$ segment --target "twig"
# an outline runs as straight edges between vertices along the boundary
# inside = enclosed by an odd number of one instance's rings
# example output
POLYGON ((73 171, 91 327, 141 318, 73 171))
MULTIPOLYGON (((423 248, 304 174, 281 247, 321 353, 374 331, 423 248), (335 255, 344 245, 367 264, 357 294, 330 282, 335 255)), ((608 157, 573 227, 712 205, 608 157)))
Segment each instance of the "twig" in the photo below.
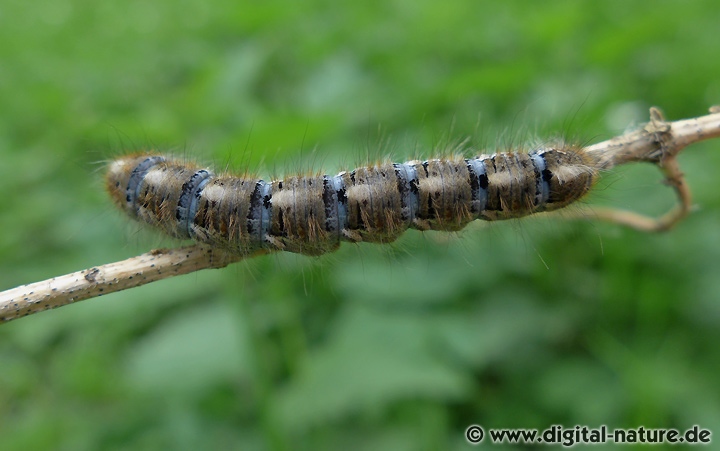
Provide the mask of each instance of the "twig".
MULTIPOLYGON (((166 278, 210 268, 221 268, 242 258, 198 244, 181 248, 156 250, 119 262, 112 263, 0 292, 0 321, 8 321, 41 311, 138 286, 166 278)), ((621 210, 594 208, 575 213, 575 217, 590 217, 622 224, 642 231, 656 231, 667 230, 689 213, 691 206, 691 195, 675 158, 688 145, 720 136, 720 107, 712 107, 709 115, 668 123, 657 108, 650 108, 651 121, 643 128, 585 148, 586 153, 596 162, 597 168, 605 170, 632 162, 648 162, 658 165, 665 174, 667 183, 673 187, 679 199, 679 205, 666 215, 656 219, 621 210)))
POLYGON ((688 145, 709 139, 720 137, 720 106, 710 107, 711 114, 695 118, 671 122, 666 121, 659 109, 653 106, 650 110, 651 121, 640 129, 585 148, 586 152, 598 162, 598 168, 606 170, 624 164, 635 162, 648 162, 656 164, 660 164, 664 158, 675 156, 688 145))
POLYGON ((125 260, 96 267, 8 290, 0 294, 0 320, 7 321, 35 313, 91 298, 139 286, 166 278, 185 274, 203 269, 224 267, 242 258, 198 244, 174 249, 159 249, 125 260))
POLYGON ((675 190, 679 203, 675 208, 659 218, 654 218, 633 212, 618 209, 595 207, 585 207, 566 214, 564 218, 592 218, 624 225, 641 231, 652 232, 666 231, 688 215, 692 208, 692 196, 676 158, 681 151, 690 144, 713 138, 720 137, 720 106, 710 107, 711 114, 696 118, 672 122, 667 122, 658 108, 654 107, 650 109, 651 121, 641 129, 585 148, 586 152, 596 161, 599 169, 608 169, 620 165, 635 162, 649 162, 657 165, 664 174, 666 183, 675 190))

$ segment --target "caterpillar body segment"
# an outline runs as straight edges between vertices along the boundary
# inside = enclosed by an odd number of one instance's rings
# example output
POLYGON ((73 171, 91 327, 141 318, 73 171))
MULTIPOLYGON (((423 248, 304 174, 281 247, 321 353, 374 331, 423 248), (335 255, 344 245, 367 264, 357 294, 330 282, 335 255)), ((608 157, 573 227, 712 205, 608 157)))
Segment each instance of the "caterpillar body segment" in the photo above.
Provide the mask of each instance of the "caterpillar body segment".
POLYGON ((399 163, 384 163, 334 175, 298 175, 271 182, 228 175, 214 175, 210 170, 154 154, 136 154, 120 158, 111 163, 106 178, 107 189, 116 204, 130 216, 156 227, 173 237, 190 238, 243 256, 262 249, 281 250, 312 255, 319 255, 336 249, 342 241, 392 242, 408 228, 458 231, 474 219, 495 220, 521 217, 538 212, 556 210, 576 201, 587 193, 597 178, 597 171, 591 159, 577 147, 559 146, 538 149, 528 152, 506 152, 469 158, 456 157, 399 163))

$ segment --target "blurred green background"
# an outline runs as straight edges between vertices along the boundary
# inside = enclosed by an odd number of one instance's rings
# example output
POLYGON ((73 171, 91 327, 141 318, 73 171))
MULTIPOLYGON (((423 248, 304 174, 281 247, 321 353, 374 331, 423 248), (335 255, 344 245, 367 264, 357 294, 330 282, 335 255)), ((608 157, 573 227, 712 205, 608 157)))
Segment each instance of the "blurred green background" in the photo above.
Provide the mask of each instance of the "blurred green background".
MULTIPOLYGON (((344 244, 338 252, 321 258, 276 255, 172 279, 0 325, 0 446, 3 450, 190 449, 468 449, 462 433, 472 422, 489 427, 597 426, 686 428, 696 423, 720 435, 720 248, 719 141, 690 147, 680 160, 700 209, 672 231, 654 236, 608 224, 548 218, 473 224, 458 234, 408 232, 393 246, 344 244)), ((321 170, 332 173, 386 156, 398 161, 441 152, 467 136, 475 149, 564 136, 598 142, 646 120, 648 106, 659 105, 671 120, 701 115, 720 100, 719 11, 716 2, 434 1, 303 2, 159 1, 97 2, 85 0, 2 1, 0 15, 0 290, 136 255, 153 247, 177 244, 130 222, 112 208, 102 188, 102 163, 128 151, 157 147, 216 167, 276 176, 292 171, 321 170)), ((675 202, 653 167, 637 166, 609 172, 586 202, 658 214, 675 202)))

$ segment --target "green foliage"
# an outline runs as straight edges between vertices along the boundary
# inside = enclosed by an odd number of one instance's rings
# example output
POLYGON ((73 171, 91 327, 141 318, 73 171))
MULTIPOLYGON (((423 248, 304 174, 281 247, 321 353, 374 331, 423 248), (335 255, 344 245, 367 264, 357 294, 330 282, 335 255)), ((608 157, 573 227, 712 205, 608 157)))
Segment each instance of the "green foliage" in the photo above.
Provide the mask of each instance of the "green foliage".
MULTIPOLYGON (((688 149, 681 161, 700 209, 668 234, 648 235, 605 224, 533 218, 494 224, 475 224, 458 234, 408 232, 393 246, 344 245, 337 253, 319 258, 288 255, 266 256, 219 271, 200 272, 0 325, 0 447, 4 449, 465 449, 462 431, 472 422, 491 427, 591 426, 684 428, 696 424, 720 432, 720 320, 718 155, 712 142, 688 149)), ((425 1, 349 2, 163 2, 9 1, 0 6, 0 290, 128 257, 160 245, 175 245, 133 225, 113 210, 101 187, 102 163, 121 152, 157 147, 222 168, 280 176, 289 171, 323 170, 331 173, 389 155, 398 160, 445 151, 468 135, 476 148, 564 136, 592 143, 646 120, 648 106, 660 105, 671 120, 699 115, 720 98, 717 28, 720 18, 715 2, 425 1)), ((587 202, 659 214, 671 205, 672 195, 653 168, 633 167, 609 173, 587 202)))

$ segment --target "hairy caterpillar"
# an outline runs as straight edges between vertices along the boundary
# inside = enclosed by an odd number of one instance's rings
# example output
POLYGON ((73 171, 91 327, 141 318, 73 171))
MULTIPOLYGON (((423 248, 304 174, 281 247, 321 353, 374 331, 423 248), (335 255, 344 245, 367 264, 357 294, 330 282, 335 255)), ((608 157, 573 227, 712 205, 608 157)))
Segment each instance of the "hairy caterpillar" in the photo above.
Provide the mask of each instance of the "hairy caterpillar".
POLYGON ((597 178, 596 164, 577 146, 558 145, 553 147, 540 147, 530 151, 504 152, 470 158, 454 157, 402 163, 383 163, 333 175, 296 175, 272 182, 229 175, 214 175, 210 170, 151 153, 129 155, 111 162, 106 177, 106 187, 115 203, 130 216, 154 226, 176 238, 189 238, 228 250, 233 254, 246 255, 262 249, 281 250, 311 255, 319 255, 336 249, 342 241, 391 242, 407 229, 457 231, 474 219, 495 220, 514 218, 564 207, 584 196, 590 189, 597 178))

